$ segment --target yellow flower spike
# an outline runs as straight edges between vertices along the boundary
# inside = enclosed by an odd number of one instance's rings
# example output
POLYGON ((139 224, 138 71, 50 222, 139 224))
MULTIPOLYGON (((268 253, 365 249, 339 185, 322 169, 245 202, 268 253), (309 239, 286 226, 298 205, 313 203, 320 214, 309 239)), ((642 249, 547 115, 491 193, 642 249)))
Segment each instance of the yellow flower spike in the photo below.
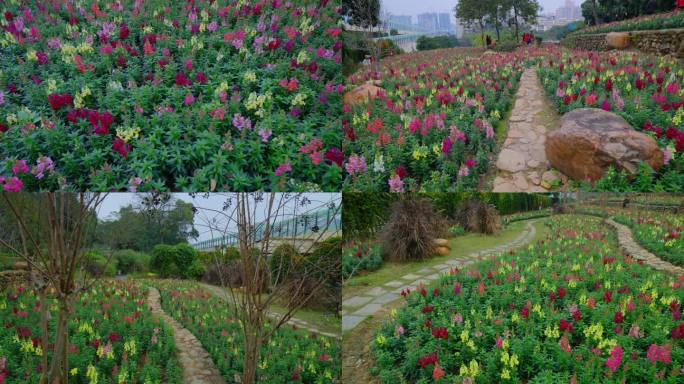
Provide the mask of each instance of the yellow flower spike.
POLYGON ((376 343, 379 345, 384 345, 386 341, 386 338, 382 335, 381 334, 376 337, 376 343))
POLYGON ((72 368, 70 371, 70 375, 72 376, 76 376, 78 373, 78 368, 72 368))

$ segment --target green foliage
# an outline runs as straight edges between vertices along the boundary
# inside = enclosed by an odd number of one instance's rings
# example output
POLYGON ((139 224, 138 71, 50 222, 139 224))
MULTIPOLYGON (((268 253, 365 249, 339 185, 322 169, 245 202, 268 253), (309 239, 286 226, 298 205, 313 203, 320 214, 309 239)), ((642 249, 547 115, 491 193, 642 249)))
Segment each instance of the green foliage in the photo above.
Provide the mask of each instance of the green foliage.
POLYGON ((587 24, 594 27, 582 29, 576 33, 582 34, 587 33, 599 33, 620 31, 677 28, 684 26, 684 14, 675 12, 667 12, 673 10, 673 1, 667 0, 632 0, 628 1, 612 0, 596 0, 597 7, 596 11, 599 22, 599 26, 594 26, 594 22, 592 0, 588 0, 581 3, 582 14, 587 24), (651 14, 655 12, 664 12, 666 13, 651 14))
POLYGON ((379 22, 381 4, 380 0, 342 0, 342 14, 346 16, 348 24, 364 27, 376 26, 379 22))
POLYGON ((458 225, 454 225, 449 228, 449 235, 452 237, 458 237, 463 235, 467 232, 466 231, 462 226, 458 225))
POLYGON ((383 251, 381 245, 377 244, 359 244, 345 249, 342 258, 342 278, 347 279, 355 275, 362 273, 366 271, 370 272, 379 269, 383 263, 383 251))
POLYGON ((437 49, 444 48, 451 48, 456 47, 460 44, 456 36, 450 35, 442 35, 433 37, 427 36, 423 36, 419 37, 416 43, 416 47, 418 51, 427 50, 437 49))
POLYGON ((158 273, 163 277, 192 278, 198 278, 197 274, 201 270, 196 250, 186 243, 181 243, 174 246, 159 244, 154 247, 152 251, 152 257, 150 261, 150 269, 158 273))
POLYGON ((130 250, 121 250, 113 253, 112 262, 117 272, 124 274, 143 272, 147 271, 150 260, 150 256, 147 254, 130 250))
POLYGON ((269 265, 271 273, 272 280, 274 284, 279 284, 288 280, 288 276, 292 269, 295 269, 301 258, 301 256, 296 248, 292 244, 284 243, 275 248, 269 261, 269 265))
POLYGON ((350 192, 343 195, 342 215, 343 229, 343 235, 345 239, 361 239, 373 237, 384 223, 389 213, 389 206, 399 197, 395 194, 376 192, 350 192))
POLYGON ((520 45, 516 42, 512 41, 505 41, 497 44, 494 48, 495 51, 500 52, 511 52, 515 50, 520 45))
POLYGON ((114 260, 108 260, 107 256, 98 251, 89 251, 83 254, 82 267, 86 272, 92 276, 103 277, 113 277, 116 273, 116 268, 114 260))

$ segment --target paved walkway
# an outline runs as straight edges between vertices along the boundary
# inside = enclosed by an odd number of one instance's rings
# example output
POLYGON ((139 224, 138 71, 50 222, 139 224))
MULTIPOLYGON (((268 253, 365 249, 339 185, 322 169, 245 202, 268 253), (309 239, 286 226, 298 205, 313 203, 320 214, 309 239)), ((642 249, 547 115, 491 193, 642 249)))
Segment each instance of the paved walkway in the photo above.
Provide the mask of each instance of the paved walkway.
POLYGON ((148 306, 152 312, 160 317, 168 324, 172 327, 180 364, 183 370, 183 383, 192 384, 222 384, 226 383, 223 377, 217 369, 209 355, 195 336, 163 311, 160 304, 160 293, 156 288, 150 287, 148 293, 148 306))
MULTIPOLYGON (((301 319, 293 317, 286 323, 299 328, 301 328, 313 333, 328 337, 341 339, 341 335, 338 333, 334 333, 323 331, 307 322, 301 319)), ((208 291, 215 296, 221 299, 227 299, 226 292, 219 287, 207 284, 200 284, 208 291)), ((282 314, 274 313, 273 312, 268 314, 270 318, 275 318, 280 319, 282 316, 282 314)))
POLYGON ((636 259, 641 260, 646 264, 658 270, 664 271, 675 274, 680 274, 684 275, 684 268, 672 264, 659 258, 642 247, 633 240, 631 229, 627 226, 616 222, 611 219, 604 219, 605 223, 616 229, 619 245, 621 250, 636 259))
POLYGON ((545 153, 545 144, 547 132, 552 129, 555 122, 556 114, 553 108, 549 105, 534 68, 527 68, 522 75, 513 110, 509 120, 507 136, 497 161, 498 174, 493 183, 493 192, 547 192, 551 187, 553 182, 560 177, 556 172, 552 172, 545 153))
POLYGON ((536 230, 533 224, 535 220, 527 221, 526 227, 514 240, 502 245, 472 253, 464 257, 450 260, 443 263, 424 268, 416 272, 402 276, 395 280, 386 283, 382 286, 375 287, 356 296, 350 297, 343 301, 342 322, 342 332, 348 331, 353 329, 367 317, 371 316, 382 309, 384 305, 388 304, 401 297, 401 290, 408 289, 415 290, 421 282, 428 283, 438 279, 443 274, 455 267, 462 268, 478 261, 482 257, 503 252, 510 249, 526 245, 533 240, 536 234, 536 230))

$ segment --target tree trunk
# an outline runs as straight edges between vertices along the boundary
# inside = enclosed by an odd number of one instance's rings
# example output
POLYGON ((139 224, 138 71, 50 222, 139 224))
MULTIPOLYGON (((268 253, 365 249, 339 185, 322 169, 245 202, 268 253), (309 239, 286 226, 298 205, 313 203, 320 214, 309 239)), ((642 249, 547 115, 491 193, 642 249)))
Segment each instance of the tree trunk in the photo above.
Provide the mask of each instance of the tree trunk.
POLYGON ((518 16, 518 12, 516 7, 513 7, 514 13, 514 22, 515 30, 516 44, 519 40, 519 29, 518 16))
POLYGON ((484 26, 481 20, 480 19, 479 23, 481 31, 481 38, 483 46, 483 47, 488 48, 485 40, 484 31, 484 26))
POLYGON ((594 21, 594 25, 598 25, 599 24, 598 20, 597 11, 597 7, 596 0, 592 0, 592 8, 594 21))
POLYGON ((63 384, 67 383, 68 377, 68 363, 67 359, 68 343, 68 329, 69 307, 68 299, 64 298, 59 298, 59 306, 55 339, 53 357, 48 375, 49 384, 63 384))
POLYGON ((247 329, 245 331, 245 345, 243 369, 243 384, 255 384, 257 377, 257 368, 260 358, 260 351, 262 343, 262 340, 260 332, 261 325, 253 324, 249 324, 247 329))

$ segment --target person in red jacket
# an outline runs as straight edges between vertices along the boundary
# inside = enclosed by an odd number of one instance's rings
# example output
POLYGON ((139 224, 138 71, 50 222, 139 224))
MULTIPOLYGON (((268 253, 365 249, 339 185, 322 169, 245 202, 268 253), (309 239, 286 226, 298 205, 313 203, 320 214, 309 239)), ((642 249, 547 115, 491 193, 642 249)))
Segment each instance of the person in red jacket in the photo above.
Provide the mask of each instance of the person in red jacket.
POLYGON ((530 34, 529 33, 525 33, 523 36, 523 42, 526 44, 524 45, 529 45, 531 40, 530 34))
POLYGON ((684 0, 676 0, 676 8, 684 8, 684 0))

